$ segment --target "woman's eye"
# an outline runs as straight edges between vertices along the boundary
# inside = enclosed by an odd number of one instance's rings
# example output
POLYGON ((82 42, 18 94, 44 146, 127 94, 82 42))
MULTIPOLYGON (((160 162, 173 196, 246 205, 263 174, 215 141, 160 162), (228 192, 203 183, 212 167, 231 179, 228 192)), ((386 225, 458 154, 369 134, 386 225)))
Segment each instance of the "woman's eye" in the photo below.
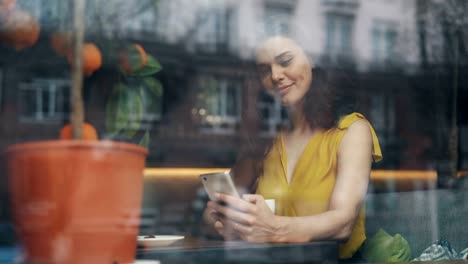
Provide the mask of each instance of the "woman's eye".
POLYGON ((290 58, 288 59, 282 60, 278 63, 283 67, 285 67, 289 65, 292 60, 292 58, 290 58))

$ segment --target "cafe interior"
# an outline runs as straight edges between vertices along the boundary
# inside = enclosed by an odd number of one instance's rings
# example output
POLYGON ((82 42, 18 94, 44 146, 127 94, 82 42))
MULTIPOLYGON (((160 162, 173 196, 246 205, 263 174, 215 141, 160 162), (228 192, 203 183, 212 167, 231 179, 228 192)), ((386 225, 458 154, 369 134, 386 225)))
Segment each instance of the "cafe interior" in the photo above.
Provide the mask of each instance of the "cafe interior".
POLYGON ((366 242, 360 253, 364 262, 461 261, 468 259, 468 109, 465 104, 468 99, 468 5, 467 1, 404 0, 138 0, 0 0, 0 263, 338 263, 339 241, 316 241, 296 243, 251 243, 241 240, 227 241, 210 231, 203 214, 209 199, 200 178, 202 174, 230 171, 253 138, 261 142, 275 139, 288 122, 288 114, 279 99, 262 90, 256 67, 256 46, 268 36, 285 35, 298 39, 315 66, 329 71, 337 96, 353 100, 353 107, 369 121, 377 136, 384 159, 373 164, 364 202, 366 242))

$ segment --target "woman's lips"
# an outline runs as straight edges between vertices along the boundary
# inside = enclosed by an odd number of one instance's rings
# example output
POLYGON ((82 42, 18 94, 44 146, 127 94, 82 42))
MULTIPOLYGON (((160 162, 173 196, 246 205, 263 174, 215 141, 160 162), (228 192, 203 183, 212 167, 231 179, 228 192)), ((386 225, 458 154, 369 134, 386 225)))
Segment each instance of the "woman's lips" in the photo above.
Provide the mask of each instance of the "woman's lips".
POLYGON ((283 86, 278 88, 278 93, 282 96, 286 94, 290 89, 290 87, 294 84, 290 84, 290 85, 283 86))

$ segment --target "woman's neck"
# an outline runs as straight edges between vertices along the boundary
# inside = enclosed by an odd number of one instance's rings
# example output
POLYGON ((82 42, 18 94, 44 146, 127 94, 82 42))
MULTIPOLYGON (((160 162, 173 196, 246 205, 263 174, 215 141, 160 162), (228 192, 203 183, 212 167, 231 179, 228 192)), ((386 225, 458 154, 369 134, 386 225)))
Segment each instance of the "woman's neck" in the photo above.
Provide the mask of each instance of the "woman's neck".
POLYGON ((301 134, 310 132, 314 131, 314 130, 308 122, 306 118, 302 107, 295 107, 293 108, 289 108, 288 111, 291 123, 291 127, 290 128, 289 133, 294 134, 301 134))

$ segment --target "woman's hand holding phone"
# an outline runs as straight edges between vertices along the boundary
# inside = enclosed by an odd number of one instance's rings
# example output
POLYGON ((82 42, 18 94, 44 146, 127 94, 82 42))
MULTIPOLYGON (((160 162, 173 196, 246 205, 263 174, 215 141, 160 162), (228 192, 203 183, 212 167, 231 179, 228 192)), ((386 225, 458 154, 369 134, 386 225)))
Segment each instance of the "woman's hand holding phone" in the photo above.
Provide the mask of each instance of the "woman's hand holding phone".
MULTIPOLYGON (((230 175, 228 172, 219 172, 215 173, 204 174, 200 175, 200 179, 203 185, 205 190, 209 197, 211 201, 208 203, 217 203, 221 206, 227 206, 224 202, 218 200, 215 196, 219 193, 235 196, 234 197, 240 198, 239 194, 237 191, 230 175)), ((229 228, 225 223, 225 217, 221 214, 208 206, 204 214, 204 217, 208 223, 212 225, 220 235, 224 237, 224 239, 228 240, 239 239, 239 237, 232 228, 229 228)))
POLYGON ((214 225, 215 229, 224 237, 229 236, 229 238, 234 235, 244 240, 251 242, 265 242, 280 241, 282 237, 277 234, 280 224, 280 217, 274 215, 271 209, 261 195, 251 194, 244 195, 240 198, 229 195, 218 193, 215 200, 224 202, 227 206, 221 206, 218 202, 208 201, 208 209, 220 215, 214 215, 219 218, 214 225))
POLYGON ((261 195, 245 195, 241 198, 238 193, 228 172, 219 172, 221 173, 201 174, 200 178, 205 189, 211 201, 208 202, 208 217, 219 234, 228 240, 241 238, 248 241, 257 242, 262 242, 271 241, 273 235, 274 225, 271 225, 277 221, 270 221, 276 218, 274 214, 274 209, 265 201, 261 195))

